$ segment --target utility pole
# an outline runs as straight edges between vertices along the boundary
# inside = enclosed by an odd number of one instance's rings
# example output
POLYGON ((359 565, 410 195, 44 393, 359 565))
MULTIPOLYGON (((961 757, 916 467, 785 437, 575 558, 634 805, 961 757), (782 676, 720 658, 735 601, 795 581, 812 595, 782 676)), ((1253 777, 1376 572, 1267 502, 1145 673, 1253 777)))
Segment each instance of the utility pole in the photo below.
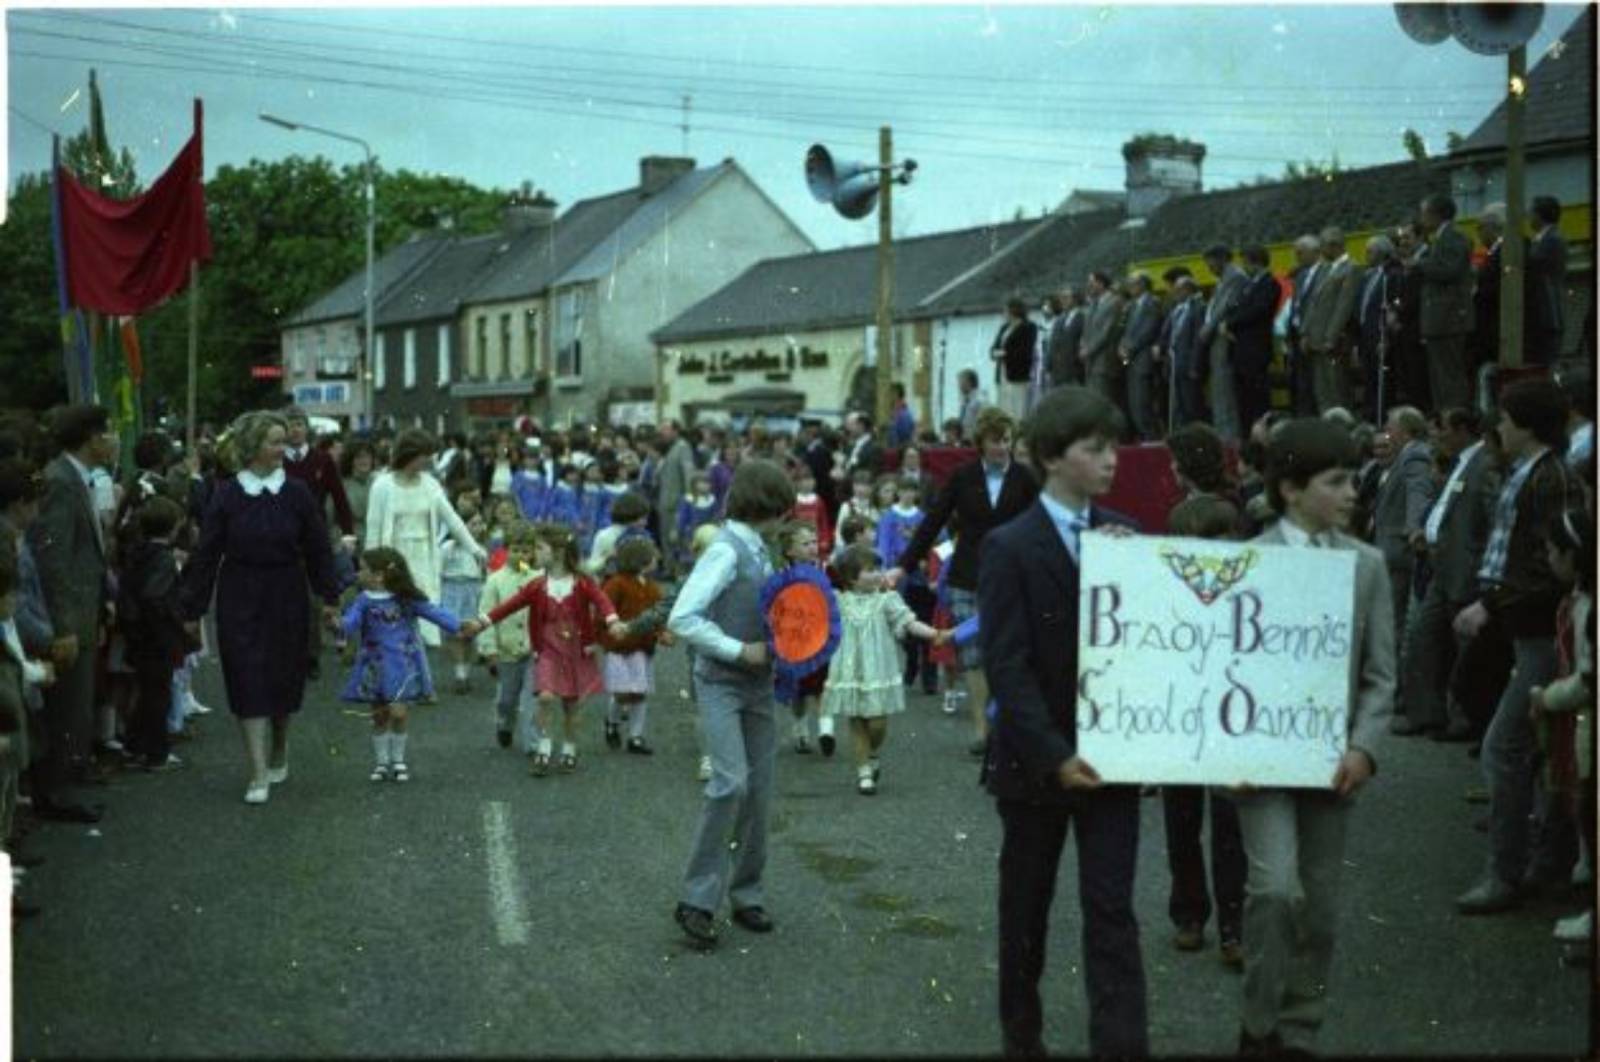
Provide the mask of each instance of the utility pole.
POLYGON ((891 127, 881 126, 879 133, 879 225, 877 257, 876 324, 876 408, 875 425, 881 428, 889 422, 892 402, 891 396, 893 339, 892 300, 893 294, 892 187, 895 182, 889 178, 893 167, 891 127))
POLYGON ((682 137, 681 148, 681 155, 687 158, 689 153, 690 115, 692 100, 692 96, 686 93, 681 97, 682 115, 680 127, 682 137))
POLYGON ((1502 245, 1502 275, 1500 279, 1500 310, 1499 363, 1502 368, 1519 368, 1523 363, 1524 277, 1525 251, 1524 231, 1525 195, 1526 46, 1519 45, 1508 52, 1506 94, 1506 161, 1505 182, 1506 230, 1502 245))

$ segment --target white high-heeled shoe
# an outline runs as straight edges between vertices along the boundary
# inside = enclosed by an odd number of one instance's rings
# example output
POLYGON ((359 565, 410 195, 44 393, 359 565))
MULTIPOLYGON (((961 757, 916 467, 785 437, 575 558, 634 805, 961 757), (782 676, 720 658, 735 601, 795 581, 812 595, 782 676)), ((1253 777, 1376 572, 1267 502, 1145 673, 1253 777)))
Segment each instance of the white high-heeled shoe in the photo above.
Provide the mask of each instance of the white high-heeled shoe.
POLYGON ((282 767, 269 767, 267 778, 269 784, 280 784, 286 781, 289 776, 289 768, 286 762, 282 767))
POLYGON ((270 781, 261 783, 251 783, 245 791, 244 800, 247 804, 264 804, 268 801, 270 794, 270 781))

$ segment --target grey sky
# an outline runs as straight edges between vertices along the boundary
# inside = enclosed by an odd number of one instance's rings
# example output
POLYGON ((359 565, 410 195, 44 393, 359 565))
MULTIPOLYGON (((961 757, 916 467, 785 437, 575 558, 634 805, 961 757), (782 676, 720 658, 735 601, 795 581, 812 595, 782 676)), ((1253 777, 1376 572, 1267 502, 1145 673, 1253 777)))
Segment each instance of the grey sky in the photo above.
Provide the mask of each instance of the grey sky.
MULTIPOLYGON (((205 99, 207 171, 224 164, 303 153, 356 162, 358 149, 259 123, 260 110, 364 136, 386 165, 461 176, 478 184, 508 187, 530 180, 564 205, 634 183, 639 155, 680 153, 681 95, 691 94, 689 153, 704 163, 731 156, 823 247, 874 240, 876 221, 845 222, 807 196, 800 171, 805 147, 820 139, 841 158, 876 156, 878 124, 896 127, 896 155, 920 161, 916 184, 896 197, 897 232, 918 234, 1035 214, 1073 189, 1122 186, 1121 142, 1140 132, 1170 132, 1206 143, 1205 185, 1214 189, 1281 172, 1285 161, 1337 157, 1348 166, 1402 159, 1401 130, 1411 125, 1440 153, 1449 129, 1467 134, 1497 102, 1505 60, 1474 55, 1453 42, 1423 48, 1401 33, 1389 4, 1359 6, 736 8, 14 10, 7 13, 11 174, 48 169, 49 137, 34 122, 71 134, 85 125, 87 94, 61 109, 98 67, 113 144, 131 147, 144 179, 155 176, 188 134, 191 97, 205 99)), ((1529 51, 1530 68, 1581 10, 1551 5, 1529 51)))

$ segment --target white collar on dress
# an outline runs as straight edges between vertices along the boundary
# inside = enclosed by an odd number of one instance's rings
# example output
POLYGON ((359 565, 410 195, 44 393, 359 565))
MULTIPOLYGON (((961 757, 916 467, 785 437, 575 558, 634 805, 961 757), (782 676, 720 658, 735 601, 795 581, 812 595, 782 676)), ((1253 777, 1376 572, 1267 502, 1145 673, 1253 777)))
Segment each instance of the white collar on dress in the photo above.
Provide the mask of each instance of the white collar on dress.
POLYGON ((392 598, 392 592, 381 590, 368 590, 364 592, 369 599, 374 600, 388 600, 392 598))
POLYGON ((261 494, 263 490, 275 496, 280 492, 286 481, 286 474, 281 464, 274 472, 264 478, 247 469, 241 469, 235 477, 246 494, 253 497, 261 494))

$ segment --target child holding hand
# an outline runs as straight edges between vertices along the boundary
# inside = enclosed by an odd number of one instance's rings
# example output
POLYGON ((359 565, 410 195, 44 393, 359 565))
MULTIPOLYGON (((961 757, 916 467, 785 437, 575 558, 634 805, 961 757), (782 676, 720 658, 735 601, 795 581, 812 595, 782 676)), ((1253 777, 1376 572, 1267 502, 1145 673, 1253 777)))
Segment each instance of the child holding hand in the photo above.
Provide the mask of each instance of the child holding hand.
POLYGON ((862 543, 850 547, 833 563, 842 591, 839 595, 841 641, 830 663, 829 678, 823 696, 822 711, 829 716, 841 716, 849 720, 857 771, 857 792, 862 795, 875 795, 881 771, 878 753, 886 737, 888 717, 906 709, 898 642, 906 634, 940 646, 951 636, 917 620, 900 595, 886 590, 875 547, 862 543))
POLYGON ((559 766, 564 774, 577 770, 577 728, 583 700, 603 689, 598 662, 602 626, 619 639, 627 633, 612 604, 592 578, 580 572, 577 536, 571 527, 551 525, 542 537, 549 550, 547 573, 467 626, 469 637, 527 608, 530 641, 537 656, 536 673, 539 692, 538 724, 541 732, 530 766, 532 776, 545 777, 552 761, 553 743, 549 736, 553 707, 559 702, 563 711, 563 738, 559 766))

